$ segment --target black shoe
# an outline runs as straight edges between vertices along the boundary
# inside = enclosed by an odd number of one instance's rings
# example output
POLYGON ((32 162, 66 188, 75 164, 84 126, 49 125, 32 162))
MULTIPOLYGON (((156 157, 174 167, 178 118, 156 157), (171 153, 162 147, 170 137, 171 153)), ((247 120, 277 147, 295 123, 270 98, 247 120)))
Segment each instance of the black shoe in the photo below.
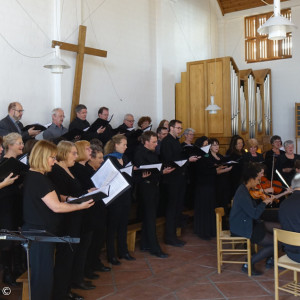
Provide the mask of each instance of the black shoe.
POLYGON ((107 261, 113 265, 119 265, 122 263, 115 257, 112 258, 107 261))
POLYGON ((9 269, 5 267, 3 271, 3 276, 2 280, 4 284, 6 284, 10 286, 17 286, 21 284, 16 282, 16 278, 14 277, 12 273, 9 269))
POLYGON ((100 276, 97 274, 93 272, 87 272, 85 277, 91 280, 98 279, 100 276))
MULTIPOLYGON (((251 268, 251 275, 254 276, 259 276, 263 274, 262 272, 255 269, 254 265, 252 265, 251 268)), ((244 264, 242 267, 242 270, 243 272, 248 274, 248 264, 244 264)))
POLYGON ((96 288, 97 287, 93 285, 87 281, 84 281, 84 282, 77 284, 79 283, 72 284, 72 288, 77 289, 87 290, 91 290, 96 288))
POLYGON ((274 267, 274 259, 272 256, 270 257, 266 260, 266 269, 270 269, 274 267))
POLYGON ((118 257, 121 259, 125 259, 129 261, 132 261, 137 259, 133 257, 128 253, 125 254, 118 257))
POLYGON ((160 250, 161 251, 151 252, 150 253, 150 254, 156 256, 160 258, 167 258, 169 255, 160 250))
POLYGON ((78 300, 84 300, 84 297, 81 296, 75 293, 70 291, 67 296, 67 299, 78 300))
POLYGON ((111 268, 103 265, 102 263, 102 266, 98 266, 94 268, 94 271, 104 272, 108 272, 111 271, 111 268))
POLYGON ((165 244, 170 245, 176 247, 183 247, 184 245, 183 244, 176 241, 177 240, 173 241, 169 241, 167 240, 166 239, 165 244))
POLYGON ((187 243, 185 241, 178 239, 176 239, 176 241, 178 244, 182 244, 183 246, 187 243))

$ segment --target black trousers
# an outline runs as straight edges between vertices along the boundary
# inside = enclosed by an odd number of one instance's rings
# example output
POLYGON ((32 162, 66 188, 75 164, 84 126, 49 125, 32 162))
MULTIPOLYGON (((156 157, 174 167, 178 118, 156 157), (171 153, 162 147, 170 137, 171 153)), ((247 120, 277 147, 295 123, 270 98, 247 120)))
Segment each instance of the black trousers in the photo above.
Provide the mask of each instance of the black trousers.
POLYGON ((52 300, 53 279, 54 259, 55 244, 51 243, 43 242, 34 242, 31 244, 30 253, 31 279, 31 288, 32 300, 52 300))
POLYGON ((130 209, 131 199, 131 191, 129 190, 123 194, 112 202, 107 208, 107 234, 106 239, 107 257, 110 261, 113 257, 116 257, 115 248, 115 236, 117 236, 117 241, 118 253, 120 256, 124 255, 128 253, 127 240, 127 228, 130 209))
POLYGON ((141 205, 142 213, 142 222, 141 245, 142 248, 150 248, 150 251, 155 252, 160 251, 160 247, 157 239, 156 230, 156 221, 157 211, 159 200, 159 188, 158 184, 143 182, 138 185, 138 192, 139 200, 141 205))
POLYGON ((88 273, 93 271, 95 266, 100 262, 100 256, 101 250, 104 246, 105 242, 106 230, 106 218, 107 210, 104 204, 103 204, 97 212, 97 224, 95 224, 91 240, 86 259, 85 272, 88 273))
MULTIPOLYGON (((75 264, 75 254, 78 250, 79 244, 58 243, 56 249, 55 259, 54 278, 53 299, 57 300, 61 300, 65 299, 70 289, 71 283, 73 265, 75 264)), ((81 228, 82 220, 82 212, 80 211, 73 212, 64 214, 64 218, 60 230, 59 235, 62 236, 80 237, 81 228)))
POLYGON ((176 228, 181 216, 184 201, 186 188, 186 182, 180 182, 182 183, 175 182, 177 183, 165 184, 165 189, 167 197, 166 218, 166 225, 165 238, 166 242, 173 242, 177 239, 176 232, 176 228))

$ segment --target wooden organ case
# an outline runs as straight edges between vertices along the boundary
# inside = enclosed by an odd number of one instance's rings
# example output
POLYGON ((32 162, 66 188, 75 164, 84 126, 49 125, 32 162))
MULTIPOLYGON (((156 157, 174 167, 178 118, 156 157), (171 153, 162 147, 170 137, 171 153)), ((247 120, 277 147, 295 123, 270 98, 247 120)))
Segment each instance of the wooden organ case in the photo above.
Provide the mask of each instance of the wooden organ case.
POLYGON ((269 143, 269 139, 263 139, 267 132, 271 135, 271 116, 270 71, 262 72, 261 76, 256 76, 260 79, 263 78, 261 83, 257 82, 255 71, 247 70, 240 72, 232 57, 223 57, 214 59, 190 62, 187 63, 187 71, 181 74, 181 82, 176 84, 175 90, 176 98, 176 119, 183 121, 183 128, 193 128, 195 131, 195 138, 205 135, 209 137, 214 137, 218 139, 220 143, 220 153, 224 154, 229 146, 230 140, 232 135, 239 134, 246 140, 252 137, 258 137, 263 149, 264 143, 269 143), (215 114, 209 114, 205 109, 210 103, 211 96, 214 96, 214 101, 221 109, 215 114), (243 95, 241 95, 242 87, 245 95, 245 86, 248 99, 242 99, 243 95), (265 104, 265 94, 268 95, 268 105, 265 104), (259 91, 261 97, 257 100, 256 93, 259 91), (241 73, 244 78, 239 78, 241 73))

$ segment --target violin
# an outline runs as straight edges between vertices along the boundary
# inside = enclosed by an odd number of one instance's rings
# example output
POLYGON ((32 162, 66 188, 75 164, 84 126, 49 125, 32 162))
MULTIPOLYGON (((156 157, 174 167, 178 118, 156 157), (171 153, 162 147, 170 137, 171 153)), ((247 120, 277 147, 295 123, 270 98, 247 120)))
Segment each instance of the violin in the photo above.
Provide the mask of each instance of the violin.
POLYGON ((274 194, 278 194, 282 191, 283 187, 280 181, 276 180, 271 180, 273 181, 267 180, 269 179, 264 176, 261 177, 260 187, 263 189, 267 189, 272 187, 274 192, 274 194))

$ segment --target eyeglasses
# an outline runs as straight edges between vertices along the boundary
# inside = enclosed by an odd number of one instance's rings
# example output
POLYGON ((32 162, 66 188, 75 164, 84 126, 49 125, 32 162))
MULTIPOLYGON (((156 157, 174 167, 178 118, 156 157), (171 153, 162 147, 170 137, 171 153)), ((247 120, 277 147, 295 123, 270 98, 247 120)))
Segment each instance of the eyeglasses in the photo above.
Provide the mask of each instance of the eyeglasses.
POLYGON ((53 158, 51 159, 56 160, 56 156, 50 156, 50 158, 53 158))
POLYGON ((23 108, 22 110, 12 109, 15 111, 20 112, 18 113, 23 113, 24 112, 23 108))
POLYGON ((136 121, 134 120, 128 120, 126 119, 127 122, 134 123, 136 121))
POLYGON ((17 142, 13 144, 20 146, 24 145, 24 143, 22 142, 17 142))

